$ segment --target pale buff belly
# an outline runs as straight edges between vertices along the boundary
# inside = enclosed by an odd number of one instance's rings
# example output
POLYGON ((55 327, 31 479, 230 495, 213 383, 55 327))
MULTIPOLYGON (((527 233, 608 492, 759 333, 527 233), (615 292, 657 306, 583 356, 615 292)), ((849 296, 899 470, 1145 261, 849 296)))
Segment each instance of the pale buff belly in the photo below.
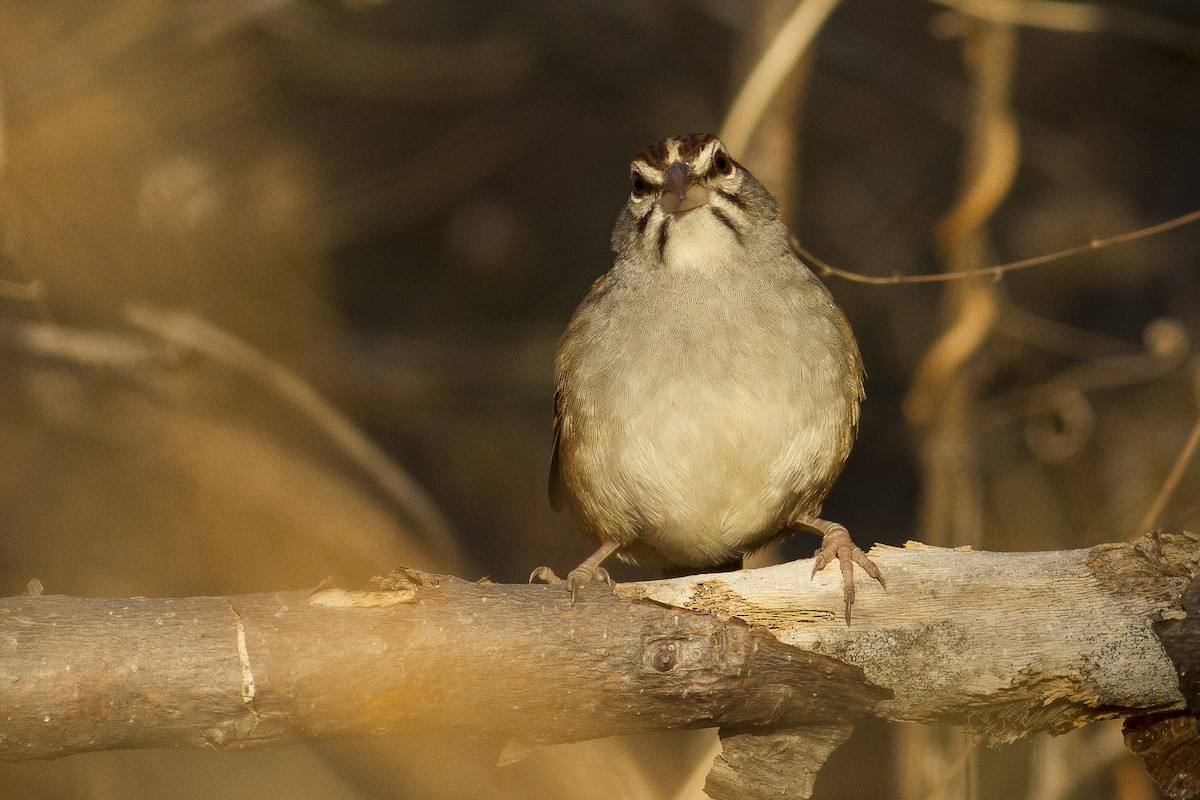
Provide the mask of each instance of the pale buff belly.
POLYGON ((827 407, 814 414, 786 392, 730 385, 698 385, 693 380, 658 384, 653 392, 639 394, 638 387, 627 387, 611 400, 612 422, 605 435, 583 437, 588 443, 576 450, 573 457, 596 468, 590 494, 597 502, 589 511, 592 532, 622 542, 634 556, 649 549, 657 559, 683 567, 717 565, 760 545, 781 531, 783 520, 811 480, 822 480, 837 468, 835 425, 844 409, 827 407))

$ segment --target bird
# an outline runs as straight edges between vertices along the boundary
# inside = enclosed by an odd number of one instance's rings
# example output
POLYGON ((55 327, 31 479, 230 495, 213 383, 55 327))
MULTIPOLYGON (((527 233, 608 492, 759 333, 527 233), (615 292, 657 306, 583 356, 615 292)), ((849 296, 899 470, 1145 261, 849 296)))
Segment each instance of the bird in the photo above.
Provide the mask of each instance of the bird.
MULTIPOLYGON (((592 286, 568 322, 555 354, 553 436, 548 494, 555 510, 568 508, 578 527, 600 546, 565 579, 573 604, 584 585, 612 582, 602 563, 611 556, 635 563, 651 560, 671 575, 740 568, 742 556, 797 530, 822 535, 812 575, 836 559, 841 563, 846 624, 855 598, 854 563, 886 589, 884 577, 841 524, 820 518, 821 509, 850 452, 857 434, 865 373, 855 336, 829 291, 794 252, 776 200, 715 135, 700 133, 672 137, 646 147, 630 161, 630 193, 612 232, 613 265, 592 286)), ((549 567, 539 567, 529 579, 561 582, 549 567)))

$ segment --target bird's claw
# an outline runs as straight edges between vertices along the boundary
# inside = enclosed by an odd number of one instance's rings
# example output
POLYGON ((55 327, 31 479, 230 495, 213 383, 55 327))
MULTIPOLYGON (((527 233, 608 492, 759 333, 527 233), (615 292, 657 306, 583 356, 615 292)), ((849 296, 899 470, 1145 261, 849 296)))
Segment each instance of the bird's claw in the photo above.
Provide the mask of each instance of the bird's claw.
POLYGON ((571 596, 572 605, 575 604, 580 588, 587 583, 601 583, 612 587, 613 581, 605 567, 582 565, 572 570, 565 581, 556 574, 550 567, 542 566, 535 569, 530 575, 529 583, 542 582, 551 585, 565 585, 571 596))
POLYGON ((529 577, 529 583, 540 582, 551 585, 555 585, 564 583, 563 579, 558 576, 549 566, 541 566, 532 571, 529 577))
POLYGON ((824 532, 821 546, 814 555, 814 565, 812 576, 836 559, 840 564, 843 578, 845 618, 848 627, 851 621, 851 611, 856 594, 853 565, 858 564, 886 590, 886 582, 877 565, 854 543, 844 526, 833 524, 824 532))
POLYGON ((581 565, 570 572, 566 581, 567 588, 571 595, 572 606, 576 602, 578 590, 585 584, 591 582, 599 582, 611 587, 613 582, 608 572, 605 568, 598 566, 581 565))

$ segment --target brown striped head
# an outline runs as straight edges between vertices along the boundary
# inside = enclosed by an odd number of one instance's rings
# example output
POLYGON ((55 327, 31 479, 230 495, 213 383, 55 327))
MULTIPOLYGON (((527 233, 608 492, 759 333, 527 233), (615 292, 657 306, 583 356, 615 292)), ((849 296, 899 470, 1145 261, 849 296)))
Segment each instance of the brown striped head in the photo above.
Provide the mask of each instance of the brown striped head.
POLYGON ((698 259, 708 263, 719 257, 737 258, 736 249, 744 249, 751 238, 762 232, 777 234, 780 228, 775 202, 747 170, 734 160, 722 142, 712 134, 696 133, 673 137, 648 146, 634 157, 630 165, 631 193, 612 237, 617 254, 645 256, 658 264, 689 266, 698 259))

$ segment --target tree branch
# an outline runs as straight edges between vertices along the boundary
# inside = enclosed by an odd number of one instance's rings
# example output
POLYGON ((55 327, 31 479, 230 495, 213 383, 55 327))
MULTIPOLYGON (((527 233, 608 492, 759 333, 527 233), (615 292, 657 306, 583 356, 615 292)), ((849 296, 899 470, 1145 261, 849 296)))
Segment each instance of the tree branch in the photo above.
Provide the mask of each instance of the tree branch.
POLYGON ((810 580, 811 560, 743 572, 620 585, 615 594, 593 588, 573 607, 560 586, 499 585, 400 571, 364 592, 333 588, 229 597, 89 599, 55 596, 14 597, 0 601, 0 759, 49 758, 87 750, 146 747, 243 747, 339 736, 439 729, 471 736, 500 735, 536 742, 570 741, 656 729, 718 727, 728 736, 770 733, 755 746, 733 747, 725 760, 753 760, 764 747, 790 753, 798 729, 827 752, 864 712, 896 720, 961 721, 995 742, 1038 730, 1061 731, 1097 719, 1184 707, 1174 667, 1150 627, 1155 618, 1178 616, 1181 593, 1199 571, 1198 537, 1185 534, 1064 552, 1002 554, 926 547, 876 548, 872 555, 888 578, 888 591, 862 586, 852 629, 842 622, 840 576, 822 572, 810 580))
POLYGON ((350 592, 335 588, 229 597, 91 599, 53 596, 7 598, 0 605, 0 639, 6 650, 0 665, 0 760, 50 757, 88 750, 146 747, 239 747, 343 736, 437 729, 470 736, 515 736, 535 742, 576 741, 645 730, 720 726, 734 731, 797 726, 811 721, 852 722, 888 693, 866 684, 859 669, 779 643, 766 629, 600 591, 574 608, 561 586, 476 583, 400 570, 370 590, 350 592))

